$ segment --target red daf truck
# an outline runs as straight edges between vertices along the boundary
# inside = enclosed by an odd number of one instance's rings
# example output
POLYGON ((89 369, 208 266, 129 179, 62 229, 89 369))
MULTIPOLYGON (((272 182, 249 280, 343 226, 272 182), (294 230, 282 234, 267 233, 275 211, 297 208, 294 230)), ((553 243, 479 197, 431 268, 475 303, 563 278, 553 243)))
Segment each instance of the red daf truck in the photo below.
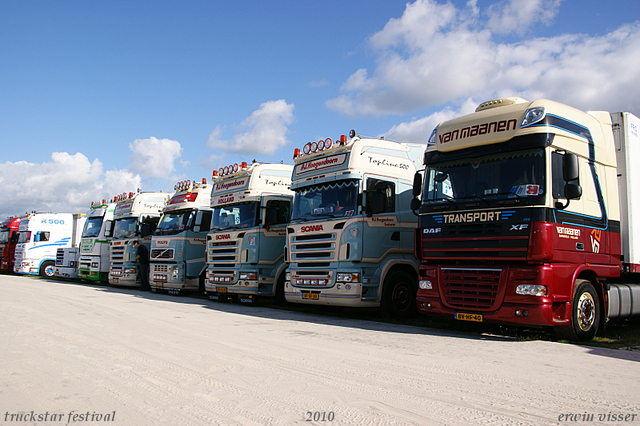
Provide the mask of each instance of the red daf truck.
POLYGON ((411 209, 419 212, 419 227, 416 232, 415 255, 420 261, 417 306, 422 313, 467 321, 481 321, 532 326, 553 327, 559 336, 572 340, 591 340, 608 319, 628 317, 640 313, 640 236, 635 239, 635 230, 640 231, 640 217, 634 213, 640 202, 640 169, 633 164, 633 159, 640 158, 640 120, 629 113, 584 112, 559 103, 542 99, 531 103, 520 98, 502 98, 481 104, 473 114, 441 123, 432 133, 424 158, 426 169, 414 179, 414 198, 411 209))

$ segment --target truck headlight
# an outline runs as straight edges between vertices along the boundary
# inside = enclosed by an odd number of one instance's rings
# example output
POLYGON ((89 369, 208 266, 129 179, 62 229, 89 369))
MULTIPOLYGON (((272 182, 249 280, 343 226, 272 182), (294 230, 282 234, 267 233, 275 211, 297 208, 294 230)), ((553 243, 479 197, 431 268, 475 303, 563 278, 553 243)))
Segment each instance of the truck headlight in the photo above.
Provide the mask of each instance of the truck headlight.
POLYGON ((537 106, 539 107, 534 107, 527 110, 524 114, 519 127, 521 128, 529 126, 541 121, 546 115, 545 111, 545 107, 541 106, 537 106))
POLYGON ((257 280, 257 273, 253 272, 255 273, 241 273, 239 279, 242 280, 257 280))
POLYGON ((336 279, 340 282, 359 282, 360 280, 360 274, 358 273, 337 273, 336 279))
POLYGON ((135 274, 136 272, 136 268, 125 268, 124 271, 125 274, 135 274))
POLYGON ((430 280, 420 280, 419 283, 419 288, 423 290, 430 290, 433 288, 432 283, 430 280))
POLYGON ((543 285, 539 285, 521 284, 523 285, 518 285, 515 292, 519 295, 538 296, 543 296, 547 295, 547 287, 543 285))

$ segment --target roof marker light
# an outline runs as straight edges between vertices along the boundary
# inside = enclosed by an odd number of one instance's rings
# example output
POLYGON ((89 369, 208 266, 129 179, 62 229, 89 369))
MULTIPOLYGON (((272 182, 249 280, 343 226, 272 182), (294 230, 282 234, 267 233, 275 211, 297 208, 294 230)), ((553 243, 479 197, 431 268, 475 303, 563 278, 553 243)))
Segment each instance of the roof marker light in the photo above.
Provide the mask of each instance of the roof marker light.
POLYGON ((326 138, 324 142, 324 149, 328 150, 328 149, 332 148, 333 144, 332 139, 330 138, 326 138))
POLYGON ((304 145, 303 150, 304 154, 307 155, 311 152, 311 142, 308 142, 308 143, 304 145))
POLYGON ((310 151, 313 153, 317 152, 318 146, 317 142, 313 141, 315 142, 311 142, 310 147, 310 151))

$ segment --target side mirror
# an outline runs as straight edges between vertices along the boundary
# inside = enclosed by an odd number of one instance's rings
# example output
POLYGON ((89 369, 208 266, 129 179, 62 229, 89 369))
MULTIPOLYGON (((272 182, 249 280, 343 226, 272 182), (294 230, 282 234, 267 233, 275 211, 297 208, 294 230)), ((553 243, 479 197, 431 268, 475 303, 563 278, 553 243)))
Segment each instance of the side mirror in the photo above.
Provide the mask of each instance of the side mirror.
POLYGON ((149 235, 153 232, 152 229, 151 225, 148 223, 143 223, 141 227, 141 236, 144 237, 149 235))
POLYGON ((564 191, 565 197, 568 200, 575 199, 579 199, 580 198, 582 194, 582 190, 581 186, 577 184, 572 184, 570 183, 565 185, 564 191))
POLYGON ((570 182, 579 178, 579 168, 578 155, 571 153, 566 153, 563 157, 563 177, 566 182, 570 182))
POLYGON ((415 211, 419 210, 421 206, 421 202, 420 199, 416 198, 413 198, 411 201, 410 206, 411 210, 415 211))
MULTIPOLYGON (((195 225, 198 226, 202 224, 203 214, 203 212, 202 211, 198 211, 196 214, 195 221, 195 225)), ((196 232, 198 232, 197 230, 196 232)))
POLYGON ((276 208, 272 207, 267 207, 266 210, 265 226, 270 226, 278 223, 278 211, 276 208))
POLYGON ((367 214, 371 215, 372 214, 376 214, 381 213, 385 211, 384 200, 385 202, 385 197, 384 193, 377 191, 372 191, 374 192, 369 192, 367 197, 369 202, 367 206, 367 214))
POLYGON ((106 224, 105 229, 104 236, 107 237, 112 237, 113 233, 114 223, 116 222, 109 220, 104 224, 106 224))
POLYGON ((422 176, 420 172, 416 172, 414 175, 413 185, 412 194, 414 197, 418 197, 421 193, 422 187, 422 176))

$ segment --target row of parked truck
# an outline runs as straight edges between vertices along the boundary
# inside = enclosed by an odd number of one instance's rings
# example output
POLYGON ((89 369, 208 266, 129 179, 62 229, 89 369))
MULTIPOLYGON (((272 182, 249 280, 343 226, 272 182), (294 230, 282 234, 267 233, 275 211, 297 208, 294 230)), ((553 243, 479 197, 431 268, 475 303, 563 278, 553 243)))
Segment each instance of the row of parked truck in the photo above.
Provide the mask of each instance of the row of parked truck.
POLYGON ((400 143, 355 134, 308 143, 294 151, 293 165, 242 163, 214 170, 211 182, 179 181, 173 195, 160 192, 123 193, 109 202, 94 203, 87 215, 37 213, 4 221, 0 237, 4 250, 1 270, 106 282, 120 286, 139 286, 133 240, 147 246, 150 254, 149 282, 153 291, 201 291, 213 299, 235 299, 248 303, 261 296, 297 303, 359 307, 384 307, 392 316, 405 317, 416 311, 466 321, 482 321, 555 328, 559 335, 574 340, 590 340, 609 320, 640 314, 640 239, 634 233, 639 194, 640 170, 633 169, 633 158, 640 158, 640 120, 629 113, 585 112, 548 100, 529 102, 519 98, 502 98, 480 104, 475 113, 439 124, 425 144, 400 143))

